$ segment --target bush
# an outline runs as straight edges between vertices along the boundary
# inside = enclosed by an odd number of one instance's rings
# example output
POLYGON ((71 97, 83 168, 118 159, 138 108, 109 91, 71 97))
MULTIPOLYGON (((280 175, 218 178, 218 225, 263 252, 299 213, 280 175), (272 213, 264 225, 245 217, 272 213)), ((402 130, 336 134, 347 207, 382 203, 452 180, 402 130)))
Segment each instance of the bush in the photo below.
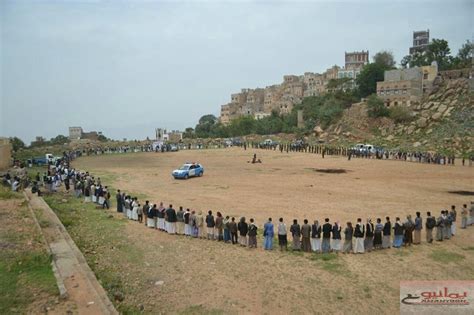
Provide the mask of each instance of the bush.
POLYGON ((407 107, 403 106, 396 106, 389 109, 389 117, 396 123, 404 123, 409 122, 413 120, 413 117, 410 110, 407 107))
POLYGON ((388 117, 389 116, 389 112, 388 108, 386 108, 382 100, 379 98, 374 94, 373 94, 368 97, 367 102, 368 112, 368 116, 372 118, 384 117, 388 117))

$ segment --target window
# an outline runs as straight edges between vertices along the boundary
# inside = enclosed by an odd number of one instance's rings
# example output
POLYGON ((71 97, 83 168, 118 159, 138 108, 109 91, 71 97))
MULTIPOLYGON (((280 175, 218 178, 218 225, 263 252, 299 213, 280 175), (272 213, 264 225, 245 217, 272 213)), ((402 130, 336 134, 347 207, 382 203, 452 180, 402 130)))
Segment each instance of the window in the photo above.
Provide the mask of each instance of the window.
POLYGON ((424 73, 423 75, 423 79, 426 80, 428 79, 428 73, 424 73))

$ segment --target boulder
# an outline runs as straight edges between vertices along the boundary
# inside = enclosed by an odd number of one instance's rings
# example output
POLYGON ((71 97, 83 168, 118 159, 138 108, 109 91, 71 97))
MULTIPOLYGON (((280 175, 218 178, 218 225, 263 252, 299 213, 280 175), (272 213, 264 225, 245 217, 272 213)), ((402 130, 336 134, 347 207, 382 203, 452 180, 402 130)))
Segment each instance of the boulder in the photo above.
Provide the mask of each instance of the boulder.
POLYGON ((316 126, 313 130, 315 133, 319 134, 323 133, 323 129, 319 126, 316 126))
POLYGON ((413 147, 417 147, 421 146, 421 143, 419 142, 415 142, 413 145, 413 147))
POLYGON ((407 129, 406 131, 409 135, 413 133, 416 127, 414 125, 410 125, 407 129))
POLYGON ((451 115, 451 111, 455 108, 452 107, 450 107, 444 112, 443 117, 447 117, 451 115))
POLYGON ((422 109, 428 109, 432 107, 433 103, 434 102, 427 102, 423 104, 422 109))
POLYGON ((427 126, 427 119, 425 117, 421 117, 423 118, 418 119, 416 123, 416 124, 419 128, 423 128, 427 126))
POLYGON ((386 137, 387 142, 388 141, 392 141, 394 138, 394 136, 392 135, 390 135, 386 137))
POLYGON ((438 113, 442 113, 448 108, 447 105, 443 104, 442 104, 438 107, 437 111, 438 113))
POLYGON ((434 114, 431 118, 436 121, 440 119, 442 117, 442 113, 438 112, 434 114))

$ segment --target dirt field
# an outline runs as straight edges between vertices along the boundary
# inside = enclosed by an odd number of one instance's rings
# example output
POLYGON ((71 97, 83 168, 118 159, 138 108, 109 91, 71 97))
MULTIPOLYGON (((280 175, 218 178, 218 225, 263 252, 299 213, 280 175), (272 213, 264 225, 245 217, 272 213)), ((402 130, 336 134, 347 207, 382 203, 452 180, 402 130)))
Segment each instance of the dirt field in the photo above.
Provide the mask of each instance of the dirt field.
MULTIPOLYGON (((393 313, 399 310, 399 280, 460 279, 472 279, 474 275, 474 226, 460 232, 450 241, 397 250, 393 249, 362 255, 320 255, 273 251, 251 250, 215 242, 183 238, 148 229, 135 222, 129 222, 125 225, 123 239, 144 254, 138 267, 123 265, 124 270, 118 275, 124 283, 133 283, 133 289, 127 294, 123 303, 137 308, 141 305, 150 313, 165 312, 206 313, 210 312, 279 314, 288 313, 349 313, 393 313)), ((249 164, 253 150, 229 149, 228 150, 186 151, 164 154, 147 153, 79 158, 75 163, 75 167, 100 175, 104 183, 158 203, 160 201, 197 210, 220 210, 225 215, 253 217, 261 227, 267 217, 284 217, 287 224, 292 219, 322 220, 326 217, 343 222, 361 217, 405 216, 409 213, 431 211, 438 215, 440 210, 454 204, 459 208, 473 197, 449 193, 449 191, 471 191, 474 186, 474 168, 415 164, 406 162, 347 159, 301 153, 284 153, 269 151, 256 151, 263 164, 249 164), (186 180, 175 180, 170 176, 171 171, 185 161, 198 161, 205 166, 205 177, 186 180), (314 169, 343 169, 346 173, 332 174, 318 172, 314 169)), ((101 264, 115 264, 105 259, 100 259, 101 264)), ((116 220, 124 220, 117 215, 116 220)))

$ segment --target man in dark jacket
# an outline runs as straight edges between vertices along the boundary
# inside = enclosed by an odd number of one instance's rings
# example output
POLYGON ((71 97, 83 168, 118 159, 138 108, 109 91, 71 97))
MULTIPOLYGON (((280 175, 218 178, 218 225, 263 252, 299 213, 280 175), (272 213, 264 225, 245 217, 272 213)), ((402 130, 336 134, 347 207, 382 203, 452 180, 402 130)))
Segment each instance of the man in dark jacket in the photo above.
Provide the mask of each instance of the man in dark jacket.
POLYGON ((238 238, 237 234, 238 230, 237 228, 237 224, 234 217, 232 217, 230 222, 229 223, 229 230, 231 237, 232 244, 236 244, 238 242, 238 238))
POLYGON ((177 217, 176 212, 173 208, 171 204, 170 206, 166 211, 166 218, 167 232, 170 234, 176 234, 176 227, 177 217))
POLYGON ((240 236, 239 234, 240 245, 243 246, 247 246, 247 241, 248 225, 245 221, 245 217, 242 217, 239 222, 237 227, 239 231, 240 236))
POLYGON ((329 218, 325 218, 325 223, 322 228, 322 232, 323 236, 322 241, 322 253, 328 253, 330 250, 330 239, 332 230, 332 226, 329 222, 329 218))
POLYGON ((214 239, 214 232, 215 222, 214 217, 211 210, 209 210, 207 215, 206 218, 207 235, 207 239, 214 239))

